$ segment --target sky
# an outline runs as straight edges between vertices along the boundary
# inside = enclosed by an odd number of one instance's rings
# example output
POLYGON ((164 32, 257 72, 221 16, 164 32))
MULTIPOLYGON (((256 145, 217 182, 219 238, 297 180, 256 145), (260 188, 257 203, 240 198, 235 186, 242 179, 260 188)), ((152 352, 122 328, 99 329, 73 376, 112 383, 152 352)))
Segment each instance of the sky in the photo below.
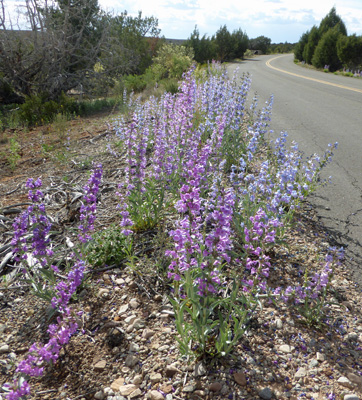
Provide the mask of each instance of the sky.
MULTIPOLYGON (((318 25, 323 17, 334 7, 346 25, 348 34, 362 35, 362 0, 124 0, 99 0, 102 9, 116 14, 126 10, 129 15, 137 15, 140 10, 143 16, 153 16, 158 19, 161 35, 173 39, 187 39, 197 25, 200 35, 212 36, 221 26, 226 25, 229 31, 241 28, 251 39, 260 36, 265 36, 271 39, 272 43, 288 42, 293 43, 298 42, 302 34, 308 30, 314 25, 318 25)), ((16 4, 21 5, 26 0, 3 0, 7 11, 11 10, 16 4)))
POLYGON ((222 26, 226 24, 229 31, 240 28, 247 33, 249 38, 255 38, 259 36, 269 37, 273 43, 288 42, 298 42, 302 34, 308 30, 314 25, 318 25, 323 17, 335 6, 337 14, 341 16, 347 28, 348 34, 362 35, 362 0, 128 0, 124 1, 114 0, 99 0, 102 8, 109 11, 120 12, 126 10, 130 15, 135 15, 138 11, 142 11, 143 16, 155 16, 158 20, 161 32, 166 38, 181 39, 187 39, 197 25, 200 35, 212 36, 222 26))

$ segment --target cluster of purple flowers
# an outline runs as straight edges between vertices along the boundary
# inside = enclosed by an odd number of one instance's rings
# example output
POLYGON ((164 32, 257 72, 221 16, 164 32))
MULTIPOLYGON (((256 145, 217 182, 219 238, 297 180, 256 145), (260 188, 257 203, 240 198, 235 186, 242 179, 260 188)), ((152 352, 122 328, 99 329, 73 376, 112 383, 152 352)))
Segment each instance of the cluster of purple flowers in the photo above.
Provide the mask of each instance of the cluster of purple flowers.
POLYGON ((29 189, 28 196, 32 203, 15 221, 13 225, 15 232, 11 243, 13 247, 13 252, 16 256, 16 260, 26 260, 28 256, 27 253, 31 251, 33 255, 39 262, 41 266, 45 266, 47 263, 47 257, 51 257, 53 255, 53 251, 48 244, 50 244, 49 233, 51 228, 51 224, 45 212, 45 206, 43 202, 44 197, 43 192, 39 189, 42 185, 41 179, 39 178, 35 181, 31 178, 29 178, 26 184, 27 188, 29 189), (31 243, 29 245, 29 233, 31 233, 30 238, 31 243))
POLYGON ((83 187, 85 193, 83 197, 83 202, 80 209, 80 219, 81 223, 78 228, 79 228, 80 232, 78 236, 79 240, 84 243, 92 239, 88 232, 92 232, 94 229, 94 224, 96 217, 96 212, 97 194, 99 190, 99 186, 102 178, 102 165, 98 164, 92 172, 91 176, 88 181, 87 185, 83 187))
MULTIPOLYGON (((45 363, 54 362, 58 359, 60 349, 69 342, 70 338, 78 329, 75 312, 69 306, 69 301, 81 283, 84 275, 85 267, 84 261, 73 255, 77 259, 68 274, 66 281, 59 281, 54 288, 55 295, 50 303, 61 315, 57 318, 57 323, 49 326, 48 331, 50 338, 46 344, 42 345, 34 344, 30 347, 28 356, 18 364, 16 372, 20 374, 20 378, 14 381, 12 386, 8 385, 10 391, 7 395, 7 400, 16 400, 30 394, 30 386, 23 377, 40 376, 44 373, 45 363)), ((43 198, 43 194, 39 189, 42 183, 40 179, 34 181, 30 178, 27 183, 29 189, 29 197, 33 203, 24 214, 26 218, 22 215, 15 223, 16 235, 13 241, 14 252, 18 253, 20 251, 24 253, 28 251, 23 239, 28 232, 33 231, 32 249, 34 256, 52 255, 48 251, 49 241, 47 237, 51 226, 45 219, 45 207, 43 203, 38 204, 43 198), (29 219, 31 223, 26 223, 29 219)), ((94 223, 96 215, 96 200, 102 176, 102 166, 98 164, 93 171, 87 185, 84 187, 85 193, 81 210, 81 221, 79 238, 81 242, 85 243, 91 238, 89 234, 94 228, 94 223)), ((47 263, 46 258, 41 258, 41 263, 44 267, 47 263)), ((59 272, 57 266, 49 265, 55 272, 59 272)))

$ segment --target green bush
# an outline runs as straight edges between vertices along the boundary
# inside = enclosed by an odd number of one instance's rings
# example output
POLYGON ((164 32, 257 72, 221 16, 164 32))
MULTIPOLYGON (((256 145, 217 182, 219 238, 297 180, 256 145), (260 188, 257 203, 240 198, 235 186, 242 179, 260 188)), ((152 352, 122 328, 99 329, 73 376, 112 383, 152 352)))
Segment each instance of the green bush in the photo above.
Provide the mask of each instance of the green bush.
POLYGON ((129 75, 125 78, 124 82, 125 86, 128 91, 132 91, 138 93, 142 91, 146 88, 147 84, 145 80, 143 75, 129 75))

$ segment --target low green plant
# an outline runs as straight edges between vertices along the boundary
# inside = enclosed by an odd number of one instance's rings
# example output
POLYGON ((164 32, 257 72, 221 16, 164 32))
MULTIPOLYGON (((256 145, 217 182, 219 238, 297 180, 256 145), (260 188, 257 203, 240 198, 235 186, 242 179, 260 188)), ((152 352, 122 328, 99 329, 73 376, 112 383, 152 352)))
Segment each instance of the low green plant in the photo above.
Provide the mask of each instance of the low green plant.
POLYGON ((9 146, 8 151, 5 156, 9 164, 11 169, 14 170, 16 167, 18 162, 21 157, 19 153, 21 149, 21 147, 16 137, 12 137, 9 141, 9 146))
POLYGON ((90 265, 96 267, 107 265, 119 264, 128 257, 131 252, 133 244, 131 238, 122 235, 120 226, 115 224, 103 230, 96 232, 86 248, 84 256, 90 265))
POLYGON ((57 113, 53 119, 52 128, 61 141, 65 140, 69 124, 69 118, 66 114, 57 113))
POLYGON ((234 347, 240 340, 247 328, 247 324, 249 317, 258 305, 251 295, 240 294, 239 286, 235 280, 229 293, 227 288, 225 295, 221 294, 217 296, 210 294, 204 297, 198 294, 198 287, 194 283, 197 278, 190 270, 184 275, 185 279, 182 283, 184 290, 184 295, 170 299, 175 312, 175 321, 177 330, 180 336, 178 339, 181 353, 188 356, 200 358, 212 358, 223 357, 231 353, 234 347))

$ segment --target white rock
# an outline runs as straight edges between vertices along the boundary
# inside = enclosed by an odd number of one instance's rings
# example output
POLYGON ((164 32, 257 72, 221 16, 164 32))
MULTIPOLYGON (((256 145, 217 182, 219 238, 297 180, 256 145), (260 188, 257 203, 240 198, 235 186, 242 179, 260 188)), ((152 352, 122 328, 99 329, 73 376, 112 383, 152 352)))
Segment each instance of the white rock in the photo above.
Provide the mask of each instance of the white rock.
POLYGON ((307 371, 306 369, 302 367, 303 368, 299 368, 294 377, 297 378, 305 377, 307 375, 307 371))
POLYGON ((105 397, 105 395, 102 390, 97 392, 96 392, 94 396, 95 399, 98 400, 103 400, 105 397))
POLYGON ((10 353, 10 349, 9 345, 5 344, 1 346, 0 347, 0 354, 10 353))
POLYGON ((319 352, 317 352, 316 355, 317 361, 321 362, 325 361, 326 358, 324 354, 319 352))
POLYGON ((129 305, 132 309, 136 309, 139 305, 139 304, 136 298, 134 298, 130 300, 129 305))
POLYGON ((119 391, 122 396, 127 396, 129 395, 137 389, 138 389, 138 386, 133 384, 130 384, 126 385, 120 386, 119 391))
POLYGON ((121 306, 118 312, 118 315, 121 315, 127 312, 129 306, 127 305, 129 304, 125 304, 121 306))
POLYGON ((357 395, 353 394, 346 394, 343 399, 344 400, 360 400, 360 399, 357 395))
POLYGON ((291 353, 294 349, 294 347, 286 344, 282 345, 279 348, 280 351, 286 353, 291 353))
POLYGON ((148 398, 151 400, 164 400, 164 396, 159 392, 156 390, 150 390, 152 391, 148 392, 148 398))
POLYGON ((337 384, 338 383, 343 386, 349 388, 353 388, 353 385, 351 381, 347 378, 343 376, 341 377, 337 380, 337 384))

